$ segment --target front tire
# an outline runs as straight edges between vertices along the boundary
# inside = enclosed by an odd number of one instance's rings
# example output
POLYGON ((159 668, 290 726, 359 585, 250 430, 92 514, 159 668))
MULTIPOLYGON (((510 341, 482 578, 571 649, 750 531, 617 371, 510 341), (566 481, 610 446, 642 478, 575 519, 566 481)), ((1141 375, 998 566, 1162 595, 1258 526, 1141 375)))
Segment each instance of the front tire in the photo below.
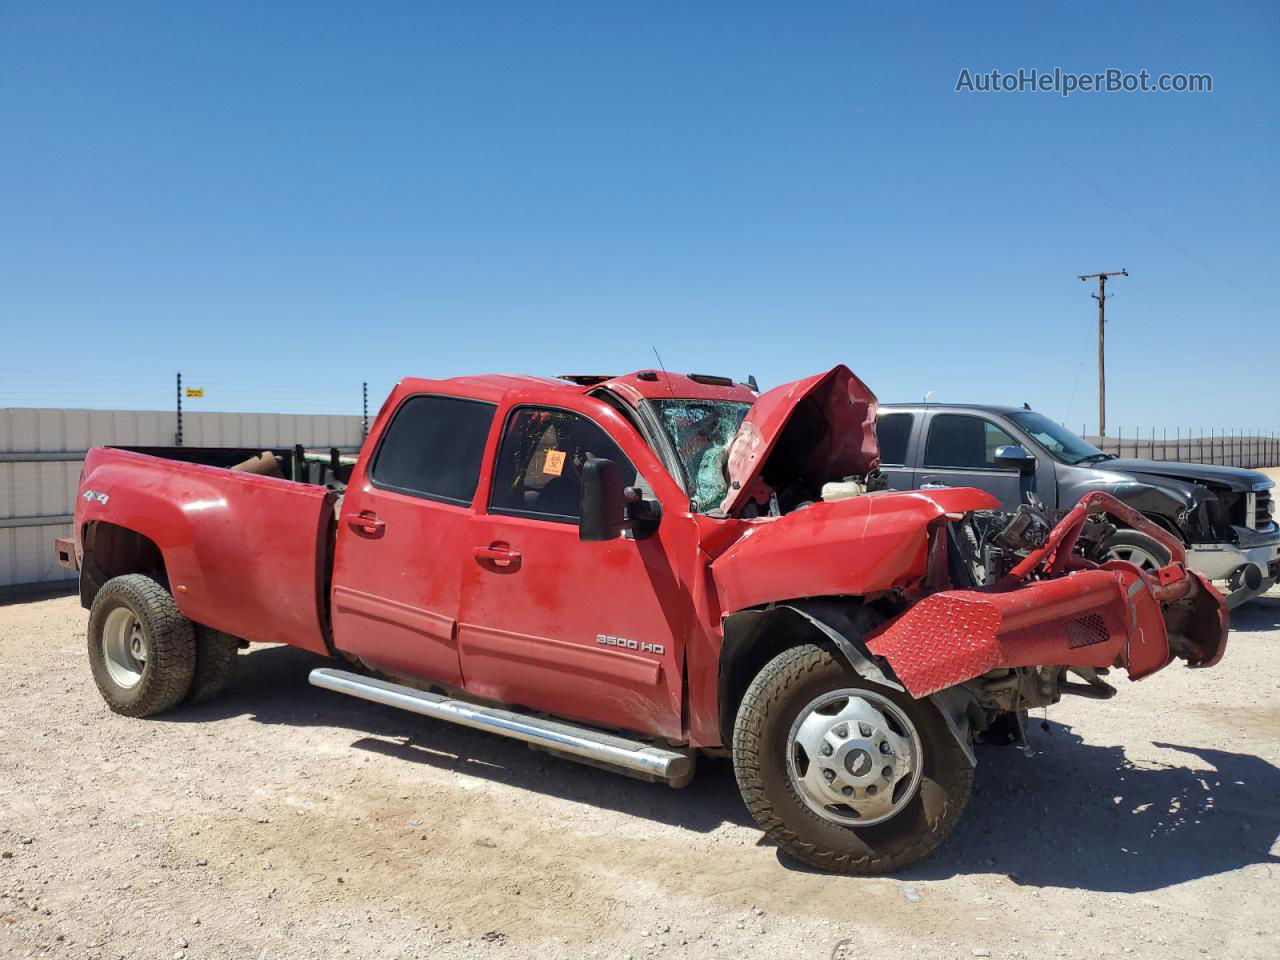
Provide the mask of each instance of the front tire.
POLYGON ((1134 530, 1123 529, 1118 531, 1105 542, 1104 549, 1106 560, 1122 560, 1132 563, 1145 572, 1153 573, 1170 562, 1171 556, 1168 550, 1156 540, 1149 536, 1134 530))
POLYGON ((780 653, 761 670, 746 692, 735 723, 733 746, 734 771, 745 803, 768 837, 786 852, 811 865, 840 873, 873 874, 898 870, 930 853, 952 830, 967 801, 973 781, 973 768, 933 704, 867 681, 829 651, 814 645, 802 645, 780 653))
POLYGON ((180 612, 168 591, 152 578, 137 573, 112 578, 97 592, 91 609, 88 628, 88 654, 93 677, 104 700, 113 711, 129 717, 145 717, 168 710, 182 702, 190 690, 196 666, 196 647, 193 624, 180 612))

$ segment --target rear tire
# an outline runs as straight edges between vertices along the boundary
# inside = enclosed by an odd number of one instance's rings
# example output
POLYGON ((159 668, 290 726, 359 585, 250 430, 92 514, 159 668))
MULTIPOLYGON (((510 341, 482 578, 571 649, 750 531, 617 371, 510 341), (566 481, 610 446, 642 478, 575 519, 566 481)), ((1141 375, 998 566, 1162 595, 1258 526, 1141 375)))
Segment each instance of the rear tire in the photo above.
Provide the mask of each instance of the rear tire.
MULTIPOLYGON (((752 815, 771 841, 796 858, 826 870, 854 874, 874 874, 898 870, 928 854, 951 832, 968 799, 973 779, 973 767, 933 704, 863 679, 842 660, 819 646, 805 645, 785 650, 766 665, 749 686, 738 713, 733 736, 733 763, 741 794, 752 815), (869 826, 848 825, 859 814, 857 798, 841 814, 838 805, 818 814, 814 793, 794 771, 797 745, 804 733, 806 718, 817 716, 825 722, 826 712, 809 709, 826 698, 862 709, 869 704, 896 734, 891 734, 892 750, 874 749, 872 767, 898 762, 909 737, 911 763, 895 772, 905 789, 900 793, 895 783, 861 810, 882 814, 868 817, 869 826), (892 807, 885 811, 886 796, 892 796, 892 807)), ((865 756, 844 758, 852 779, 864 769, 865 756)), ((858 795, 875 790, 853 787, 858 795)))
POLYGON ((129 717, 145 717, 168 710, 182 702, 190 690, 196 665, 196 648, 193 624, 180 612, 168 591, 153 579, 139 573, 112 578, 98 591, 90 611, 88 630, 88 654, 92 673, 101 695, 113 711, 129 717))
POLYGON ((221 694, 234 675, 240 641, 233 635, 199 624, 195 624, 196 664, 191 687, 185 701, 189 706, 206 702, 221 694))

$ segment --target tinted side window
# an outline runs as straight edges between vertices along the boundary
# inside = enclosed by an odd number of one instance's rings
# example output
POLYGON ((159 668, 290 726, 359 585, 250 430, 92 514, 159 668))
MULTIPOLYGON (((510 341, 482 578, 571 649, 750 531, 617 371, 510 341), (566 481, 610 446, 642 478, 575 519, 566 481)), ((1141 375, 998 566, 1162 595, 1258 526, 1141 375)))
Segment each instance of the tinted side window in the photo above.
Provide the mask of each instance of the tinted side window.
POLYGON ((975 416, 955 414, 937 414, 931 419, 925 454, 925 465, 934 467, 995 468, 994 455, 998 447, 1015 443, 1009 435, 989 421, 975 416))
POLYGON ((881 464, 887 466, 905 466, 907 447, 914 415, 907 413, 889 413, 880 415, 877 419, 877 435, 879 444, 881 464))
POLYGON ((495 464, 489 512, 537 517, 558 522, 577 522, 580 516, 581 470, 586 459, 592 457, 612 460, 620 467, 626 485, 636 485, 636 470, 625 455, 600 427, 583 416, 563 410, 524 407, 516 409, 508 420, 495 464))
POLYGON ((494 404, 449 397, 413 396, 401 405, 383 437, 370 470, 370 477, 376 486, 464 506, 472 504, 485 445, 495 410, 494 404))

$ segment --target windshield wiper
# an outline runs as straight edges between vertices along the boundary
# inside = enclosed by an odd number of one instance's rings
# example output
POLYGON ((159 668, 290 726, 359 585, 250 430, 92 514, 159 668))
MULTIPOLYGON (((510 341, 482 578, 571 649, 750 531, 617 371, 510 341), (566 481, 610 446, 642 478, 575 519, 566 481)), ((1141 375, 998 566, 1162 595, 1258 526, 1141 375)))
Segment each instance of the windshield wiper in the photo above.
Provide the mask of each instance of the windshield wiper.
POLYGON ((1085 463, 1105 461, 1105 460, 1118 459, 1117 455, 1099 452, 1099 453, 1087 456, 1075 461, 1075 465, 1085 464, 1085 463))

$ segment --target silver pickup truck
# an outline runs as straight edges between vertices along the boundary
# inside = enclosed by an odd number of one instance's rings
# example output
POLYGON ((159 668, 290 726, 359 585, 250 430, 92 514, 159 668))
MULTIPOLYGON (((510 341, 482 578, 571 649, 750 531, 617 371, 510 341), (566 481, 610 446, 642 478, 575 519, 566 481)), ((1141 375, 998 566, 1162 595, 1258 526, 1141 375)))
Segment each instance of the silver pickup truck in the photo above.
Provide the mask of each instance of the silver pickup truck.
MULTIPOLYGON (((1272 480, 1258 471, 1222 466, 1113 457, 1044 415, 1022 407, 937 404, 887 404, 880 406, 878 424, 882 472, 892 489, 931 489, 950 486, 974 487, 990 492, 1012 510, 1033 491, 1049 510, 1067 510, 1087 493, 1099 490, 1112 494, 1181 539, 1186 545, 1188 566, 1222 587, 1231 608, 1268 590, 1280 577, 1280 528, 1273 517, 1272 480)), ((1119 528, 1105 545, 1110 555, 1152 570, 1168 562, 1168 553, 1157 541, 1137 531, 1119 528)))

